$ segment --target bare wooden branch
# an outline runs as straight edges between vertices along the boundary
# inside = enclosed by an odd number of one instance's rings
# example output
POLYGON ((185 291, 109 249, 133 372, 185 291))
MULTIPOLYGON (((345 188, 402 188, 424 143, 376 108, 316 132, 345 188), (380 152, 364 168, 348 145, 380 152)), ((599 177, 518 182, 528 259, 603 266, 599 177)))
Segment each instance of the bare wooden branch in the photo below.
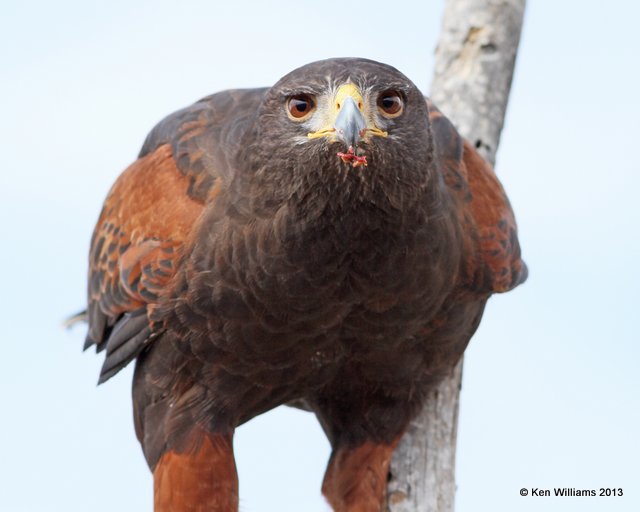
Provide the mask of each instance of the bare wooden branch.
MULTIPOLYGON (((448 116, 462 135, 472 142, 489 162, 494 163, 505 115, 525 9, 525 0, 448 0, 445 8, 441 35, 436 51, 436 62, 431 97, 440 110, 448 116)), ((452 373, 430 394, 422 411, 402 440, 392 459, 387 498, 387 512, 453 512, 455 497, 455 459, 458 415, 462 370, 462 360, 452 373)))
POLYGON ((436 62, 431 97, 440 110, 448 116, 464 137, 473 142, 487 160, 494 163, 505 115, 524 15, 525 0, 448 0, 445 8, 442 31, 436 52, 436 62))

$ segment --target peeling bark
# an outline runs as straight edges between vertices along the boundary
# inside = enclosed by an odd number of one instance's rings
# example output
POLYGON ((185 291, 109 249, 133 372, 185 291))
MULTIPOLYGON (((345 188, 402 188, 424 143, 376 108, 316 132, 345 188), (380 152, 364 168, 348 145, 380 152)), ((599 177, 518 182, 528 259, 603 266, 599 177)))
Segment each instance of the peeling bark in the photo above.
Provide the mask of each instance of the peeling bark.
MULTIPOLYGON (((436 62, 431 97, 440 110, 451 120, 461 134, 473 143, 480 153, 493 165, 505 116, 524 14, 525 0, 448 0, 445 7, 441 35, 436 51, 436 62)), ((455 459, 458 415, 462 370, 462 360, 448 377, 430 394, 421 413, 412 423, 393 456, 387 492, 386 511, 391 512, 453 512, 455 497, 455 459)))

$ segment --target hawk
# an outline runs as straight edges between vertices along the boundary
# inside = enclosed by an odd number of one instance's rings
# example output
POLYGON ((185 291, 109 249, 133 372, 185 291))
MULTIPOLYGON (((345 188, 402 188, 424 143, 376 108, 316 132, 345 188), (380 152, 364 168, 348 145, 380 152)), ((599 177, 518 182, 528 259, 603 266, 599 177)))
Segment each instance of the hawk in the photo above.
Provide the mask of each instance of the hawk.
POLYGON ((375 512, 382 508, 391 453, 430 389, 457 363, 480 321, 487 300, 492 293, 509 291, 526 279, 512 209, 492 169, 408 78, 391 66, 364 59, 345 58, 315 62, 292 71, 270 88, 221 91, 167 117, 150 132, 136 161, 120 175, 107 196, 91 241, 87 315, 89 326, 85 347, 95 346, 106 355, 100 378, 103 383, 134 359, 133 404, 136 433, 153 476, 155 512, 234 511, 238 509, 238 483, 232 445, 235 427, 281 404, 292 404, 314 411, 333 448, 321 490, 335 511, 375 512))

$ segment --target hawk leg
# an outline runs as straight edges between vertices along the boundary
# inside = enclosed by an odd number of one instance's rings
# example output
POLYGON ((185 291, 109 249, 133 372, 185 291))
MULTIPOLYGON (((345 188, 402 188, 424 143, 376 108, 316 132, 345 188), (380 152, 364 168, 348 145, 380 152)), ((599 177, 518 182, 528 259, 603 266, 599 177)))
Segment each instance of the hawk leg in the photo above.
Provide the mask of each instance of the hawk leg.
POLYGON ((225 434, 217 433, 205 433, 196 431, 190 437, 188 449, 178 452, 173 450, 163 453, 154 470, 154 512, 233 512, 238 510, 238 481, 232 445, 232 433, 225 434))
POLYGON ((400 438, 389 444, 379 444, 369 441, 355 447, 343 447, 335 449, 331 457, 323 482, 322 491, 328 501, 336 512, 380 512, 385 494, 390 461, 394 450, 400 438))

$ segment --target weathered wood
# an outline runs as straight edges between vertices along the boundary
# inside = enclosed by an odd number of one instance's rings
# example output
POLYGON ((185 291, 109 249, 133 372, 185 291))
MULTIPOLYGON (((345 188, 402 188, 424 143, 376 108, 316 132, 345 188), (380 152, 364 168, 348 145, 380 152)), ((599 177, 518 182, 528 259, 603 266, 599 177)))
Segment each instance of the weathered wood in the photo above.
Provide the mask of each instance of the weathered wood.
POLYGON ((435 74, 432 84, 431 97, 434 102, 451 120, 462 135, 472 141, 487 160, 494 163, 505 115, 524 15, 525 0, 448 0, 445 8, 442 31, 436 52, 435 74))
MULTIPOLYGON (((494 163, 505 115, 525 9, 525 0, 448 0, 445 7, 441 36, 436 51, 436 62, 431 97, 440 110, 448 116, 462 135, 472 142, 489 162, 494 163)), ((462 360, 453 371, 429 396, 421 414, 414 421, 393 456, 387 499, 387 512, 453 512, 455 499, 455 460, 458 413, 462 371, 462 360)))

